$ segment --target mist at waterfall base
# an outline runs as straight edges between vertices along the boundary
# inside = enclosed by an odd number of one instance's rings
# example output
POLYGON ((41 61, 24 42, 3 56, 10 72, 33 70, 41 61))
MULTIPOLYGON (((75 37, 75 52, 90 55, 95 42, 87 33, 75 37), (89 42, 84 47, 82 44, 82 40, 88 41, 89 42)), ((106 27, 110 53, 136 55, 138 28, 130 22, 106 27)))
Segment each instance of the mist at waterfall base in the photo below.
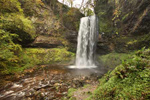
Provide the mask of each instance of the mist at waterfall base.
POLYGON ((89 69, 98 67, 96 65, 96 50, 98 38, 98 17, 97 19, 96 15, 92 15, 94 16, 90 16, 81 18, 80 27, 78 35, 78 42, 76 56, 76 61, 75 65, 71 66, 68 67, 70 68, 84 69, 88 68, 89 69))

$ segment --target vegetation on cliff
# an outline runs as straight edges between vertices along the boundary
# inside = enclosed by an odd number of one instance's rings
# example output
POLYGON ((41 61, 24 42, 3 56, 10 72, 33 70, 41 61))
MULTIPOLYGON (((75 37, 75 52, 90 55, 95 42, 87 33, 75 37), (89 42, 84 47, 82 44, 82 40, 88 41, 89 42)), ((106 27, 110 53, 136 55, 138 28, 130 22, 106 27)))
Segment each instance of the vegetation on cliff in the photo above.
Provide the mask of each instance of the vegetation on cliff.
POLYGON ((24 16, 23 11, 21 7, 21 5, 19 1, 17 0, 1 0, 0 3, 0 42, 1 40, 0 47, 0 67, 1 71, 6 70, 10 67, 17 67, 21 66, 19 64, 21 61, 19 57, 19 54, 22 50, 22 46, 20 45, 24 45, 32 42, 34 37, 35 37, 35 29, 32 22, 27 18, 24 16))
POLYGON ((150 27, 148 23, 150 20, 150 7, 149 9, 150 1, 148 0, 140 0, 142 1, 136 0, 98 0, 97 2, 96 0, 95 11, 98 16, 99 16, 100 20, 99 22, 100 26, 100 33, 103 34, 103 39, 106 41, 101 41, 109 47, 106 49, 110 49, 110 51, 123 52, 128 52, 132 50, 138 50, 145 46, 148 47, 149 47, 150 43, 149 33, 149 29, 150 27), (113 43, 113 48, 111 48, 111 46, 113 43))
POLYGON ((73 8, 71 9, 65 5, 62 4, 55 0, 55 2, 47 0, 1 0, 0 3, 0 42, 1 40, 0 47, 0 70, 1 74, 9 74, 24 70, 24 69, 35 66, 37 64, 47 64, 65 61, 70 58, 71 61, 72 55, 74 53, 68 52, 67 53, 67 49, 69 49, 69 45, 71 47, 74 47, 69 50, 74 50, 76 42, 76 41, 71 42, 70 38, 72 34, 70 34, 74 31, 75 35, 72 40, 75 38, 77 33, 80 19, 83 15, 77 10, 79 9, 73 8), (47 49, 24 49, 24 47, 33 47, 48 47, 52 48, 60 46, 62 47, 55 50, 50 50, 51 53, 48 53, 47 49), (36 54, 31 52, 35 51, 37 50, 36 54), (70 20, 65 21, 66 18, 70 20), (61 52, 65 53, 63 54, 59 53, 61 52), (42 55, 43 53, 43 56, 39 56, 42 55))

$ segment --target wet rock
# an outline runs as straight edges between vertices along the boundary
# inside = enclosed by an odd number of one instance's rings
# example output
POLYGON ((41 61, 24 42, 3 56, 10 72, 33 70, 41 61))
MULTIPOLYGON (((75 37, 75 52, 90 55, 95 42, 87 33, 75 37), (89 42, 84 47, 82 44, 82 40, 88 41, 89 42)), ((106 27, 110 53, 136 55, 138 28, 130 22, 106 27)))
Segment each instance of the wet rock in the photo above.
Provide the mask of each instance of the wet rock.
POLYGON ((67 95, 67 92, 64 92, 61 94, 66 95, 67 95))
POLYGON ((48 68, 47 70, 46 68, 47 72, 45 71, 47 73, 46 76, 48 77, 44 78, 46 77, 41 75, 43 75, 43 71, 37 71, 34 75, 34 76, 29 77, 29 76, 24 78, 26 79, 22 79, 20 80, 25 80, 20 83, 13 83, 16 84, 20 84, 23 86, 20 88, 17 89, 19 90, 14 90, 13 92, 10 91, 11 89, 12 85, 8 86, 7 85, 7 90, 3 92, 8 93, 10 93, 7 95, 11 94, 12 93, 14 94, 19 92, 16 91, 20 91, 19 93, 20 96, 16 95, 12 96, 14 97, 17 96, 16 99, 16 100, 20 99, 18 100, 61 100, 62 97, 67 96, 67 92, 69 88, 78 88, 84 86, 85 84, 92 83, 92 84, 97 82, 98 81, 95 75, 88 76, 80 75, 81 76, 75 75, 75 76, 69 73, 70 72, 64 73, 59 73, 49 74, 48 72, 48 68), (20 94, 24 93, 24 95, 22 95, 20 94))
POLYGON ((51 80, 51 83, 56 83, 56 80, 51 80))
POLYGON ((26 92, 25 95, 27 97, 29 97, 33 94, 30 92, 26 92))
POLYGON ((29 96, 27 99, 28 100, 32 100, 29 96))
POLYGON ((13 83, 9 83, 3 88, 9 88, 13 86, 13 83))

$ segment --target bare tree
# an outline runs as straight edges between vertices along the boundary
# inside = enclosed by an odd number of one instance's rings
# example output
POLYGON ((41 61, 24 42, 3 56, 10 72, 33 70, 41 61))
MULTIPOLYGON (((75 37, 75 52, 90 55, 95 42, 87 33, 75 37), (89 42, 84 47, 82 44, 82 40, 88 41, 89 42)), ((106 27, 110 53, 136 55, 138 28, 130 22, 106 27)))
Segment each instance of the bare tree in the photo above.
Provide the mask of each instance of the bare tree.
POLYGON ((81 6, 80 6, 79 10, 83 7, 84 3, 84 0, 82 0, 81 6))
POLYGON ((94 9, 96 2, 96 0, 87 0, 86 2, 83 0, 82 1, 83 5, 82 3, 79 9, 87 16, 88 15, 92 15, 90 14, 94 13, 94 9))
MULTIPOLYGON (((72 9, 73 5, 74 0, 67 0, 67 2, 70 6, 72 9)), ((64 1, 65 0, 63 0, 63 1, 64 1)))

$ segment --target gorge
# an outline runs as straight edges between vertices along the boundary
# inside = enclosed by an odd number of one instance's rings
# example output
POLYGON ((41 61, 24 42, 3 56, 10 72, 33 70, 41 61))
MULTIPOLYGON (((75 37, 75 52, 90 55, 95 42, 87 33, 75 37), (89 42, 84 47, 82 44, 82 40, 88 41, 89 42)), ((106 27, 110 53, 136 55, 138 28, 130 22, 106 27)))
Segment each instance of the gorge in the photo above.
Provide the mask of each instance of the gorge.
POLYGON ((77 0, 0 0, 0 76, 0 100, 149 100, 150 98, 150 22, 150 0, 81 0, 82 4, 76 6, 77 0), (89 17, 85 17, 86 14, 89 17))

